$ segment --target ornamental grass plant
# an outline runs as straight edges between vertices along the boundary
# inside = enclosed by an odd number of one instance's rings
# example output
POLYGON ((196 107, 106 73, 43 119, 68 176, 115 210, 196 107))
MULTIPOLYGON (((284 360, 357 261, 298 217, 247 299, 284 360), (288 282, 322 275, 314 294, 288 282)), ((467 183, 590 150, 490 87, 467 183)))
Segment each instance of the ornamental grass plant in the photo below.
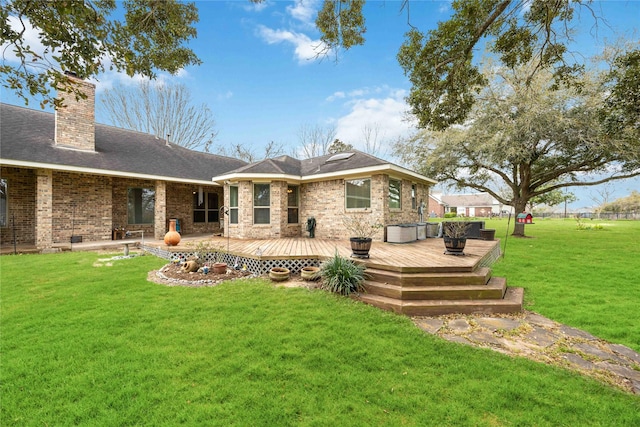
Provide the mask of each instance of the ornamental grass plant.
POLYGON ((322 280, 321 284, 321 288, 341 295, 347 296, 353 293, 359 293, 364 291, 365 271, 365 267, 350 260, 340 256, 336 253, 332 258, 323 262, 320 267, 320 275, 322 280))

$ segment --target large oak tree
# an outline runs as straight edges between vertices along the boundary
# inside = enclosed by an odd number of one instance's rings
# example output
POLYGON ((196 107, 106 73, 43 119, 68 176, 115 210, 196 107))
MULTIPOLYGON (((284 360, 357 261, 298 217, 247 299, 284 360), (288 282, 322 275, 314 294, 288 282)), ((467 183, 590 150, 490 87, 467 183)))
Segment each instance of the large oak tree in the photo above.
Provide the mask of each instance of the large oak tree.
POLYGON ((83 79, 94 77, 109 69, 125 72, 130 76, 137 74, 153 78, 159 69, 173 74, 186 66, 200 62, 194 52, 184 45, 197 34, 193 23, 198 21, 197 9, 193 3, 185 3, 174 0, 68 0, 52 1, 30 0, 3 0, 0 4, 0 30, 2 46, 2 61, 0 65, 1 85, 12 90, 27 102, 31 95, 40 98, 42 106, 51 102, 58 106, 61 102, 51 92, 51 87, 81 97, 85 96, 64 72, 70 72, 83 79), (38 40, 34 42, 30 37, 36 31, 38 40))
MULTIPOLYGON (((601 120, 603 105, 610 96, 606 88, 607 80, 594 71, 584 74, 575 85, 556 87, 550 73, 544 69, 532 74, 532 64, 514 68, 493 66, 485 74, 489 84, 476 98, 465 124, 452 126, 440 131, 424 129, 410 139, 396 144, 396 148, 404 161, 426 175, 441 181, 454 183, 457 188, 470 188, 489 193, 504 205, 514 206, 516 212, 523 212, 531 200, 556 190, 574 186, 588 186, 640 175, 640 141, 620 132, 609 132, 601 120)), ((524 227, 516 225, 513 234, 524 235, 524 227)))

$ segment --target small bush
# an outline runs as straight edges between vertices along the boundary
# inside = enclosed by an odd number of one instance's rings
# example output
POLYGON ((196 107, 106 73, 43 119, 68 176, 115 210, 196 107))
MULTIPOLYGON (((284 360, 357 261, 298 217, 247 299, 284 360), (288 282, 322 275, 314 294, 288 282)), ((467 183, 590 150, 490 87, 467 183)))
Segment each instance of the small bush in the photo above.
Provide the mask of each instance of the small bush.
POLYGON ((364 292, 364 288, 363 283, 365 279, 365 267, 345 258, 341 257, 336 253, 334 257, 322 263, 320 267, 320 274, 322 278, 322 283, 321 287, 326 290, 343 295, 349 295, 352 293, 364 292))

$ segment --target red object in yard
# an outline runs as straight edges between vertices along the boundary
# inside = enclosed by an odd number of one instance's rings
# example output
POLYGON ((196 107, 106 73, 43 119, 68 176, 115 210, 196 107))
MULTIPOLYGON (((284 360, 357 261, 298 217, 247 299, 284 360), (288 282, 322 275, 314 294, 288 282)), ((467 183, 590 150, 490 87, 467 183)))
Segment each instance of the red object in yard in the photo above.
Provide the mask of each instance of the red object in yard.
POLYGON ((517 223, 532 224, 533 224, 533 218, 531 213, 524 212, 517 215, 517 223))

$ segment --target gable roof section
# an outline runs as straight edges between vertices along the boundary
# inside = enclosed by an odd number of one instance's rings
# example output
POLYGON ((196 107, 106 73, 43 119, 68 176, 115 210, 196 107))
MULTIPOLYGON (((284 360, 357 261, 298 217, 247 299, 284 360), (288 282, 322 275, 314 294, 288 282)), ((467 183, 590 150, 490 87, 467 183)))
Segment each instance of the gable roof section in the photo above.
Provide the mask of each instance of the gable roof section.
POLYGON ((357 150, 351 150, 352 155, 340 160, 328 161, 336 154, 330 154, 308 159, 300 160, 287 156, 281 156, 276 158, 259 161, 212 178, 214 182, 221 183, 225 181, 252 180, 269 180, 276 179, 294 182, 307 182, 370 175, 376 173, 384 173, 430 184, 434 184, 437 182, 410 170, 357 150))
POLYGON ((441 198, 447 205, 452 206, 463 207, 461 206, 470 207, 483 207, 492 206, 494 203, 494 198, 490 194, 486 193, 477 193, 475 194, 445 195, 442 195, 441 198))
POLYGON ((224 173, 245 166, 246 162, 233 158, 190 150, 175 144, 169 144, 151 135, 100 124, 95 125, 95 152, 68 149, 56 146, 54 140, 55 118, 53 113, 46 112, 0 103, 0 158, 3 165, 40 168, 116 176, 137 177, 145 179, 156 179, 180 182, 211 183, 211 176, 215 173, 224 173))

